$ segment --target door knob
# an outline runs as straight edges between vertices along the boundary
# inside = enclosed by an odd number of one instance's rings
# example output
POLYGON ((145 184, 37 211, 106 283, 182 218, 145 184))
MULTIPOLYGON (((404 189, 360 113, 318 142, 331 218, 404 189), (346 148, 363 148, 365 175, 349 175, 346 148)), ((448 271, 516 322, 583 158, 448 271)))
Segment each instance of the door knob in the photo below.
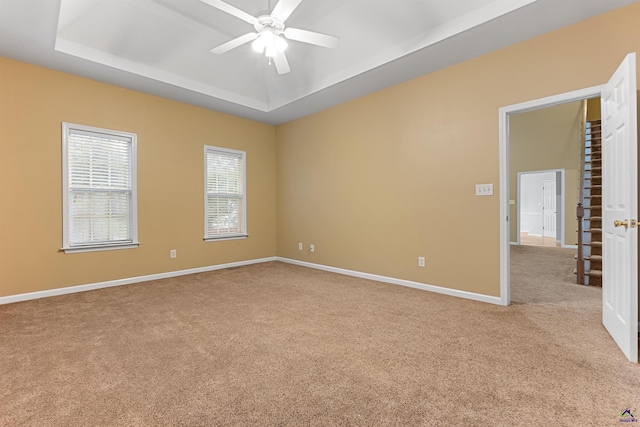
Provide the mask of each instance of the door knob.
POLYGON ((623 226, 626 228, 624 229, 628 228, 629 224, 628 220, 623 221, 615 220, 614 223, 614 227, 618 227, 623 226))

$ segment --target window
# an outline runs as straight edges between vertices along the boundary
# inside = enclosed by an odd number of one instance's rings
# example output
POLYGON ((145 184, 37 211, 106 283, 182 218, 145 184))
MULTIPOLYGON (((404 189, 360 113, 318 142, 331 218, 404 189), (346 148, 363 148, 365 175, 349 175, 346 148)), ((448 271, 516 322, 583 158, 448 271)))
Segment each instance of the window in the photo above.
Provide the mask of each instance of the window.
POLYGON ((245 174, 246 152, 209 146, 205 146, 205 240, 240 238, 246 237, 246 217, 245 174))
POLYGON ((63 123, 63 250, 68 253, 130 248, 138 246, 137 227, 136 160, 136 134, 63 123))

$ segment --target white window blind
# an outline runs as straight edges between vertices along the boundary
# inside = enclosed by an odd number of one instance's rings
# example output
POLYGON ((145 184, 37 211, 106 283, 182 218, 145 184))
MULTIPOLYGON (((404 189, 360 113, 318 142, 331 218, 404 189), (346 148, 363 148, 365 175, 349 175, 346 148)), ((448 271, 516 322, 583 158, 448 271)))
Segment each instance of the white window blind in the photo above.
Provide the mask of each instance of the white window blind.
POLYGON ((209 146, 205 146, 205 240, 240 237, 246 237, 246 216, 245 177, 245 152, 209 146))
POLYGON ((132 134, 64 123, 63 127, 64 183, 65 204, 64 215, 64 235, 63 250, 117 248, 122 245, 137 245, 137 225, 135 183, 135 148, 136 136, 132 134))

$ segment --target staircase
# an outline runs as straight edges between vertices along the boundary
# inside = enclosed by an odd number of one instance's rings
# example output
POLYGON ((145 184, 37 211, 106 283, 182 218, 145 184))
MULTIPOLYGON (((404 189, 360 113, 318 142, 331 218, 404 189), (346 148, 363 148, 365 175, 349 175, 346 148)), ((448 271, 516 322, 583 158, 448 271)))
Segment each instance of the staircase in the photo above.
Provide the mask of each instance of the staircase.
POLYGON ((587 122, 586 127, 584 151, 581 156, 580 191, 577 211, 578 223, 578 243, 577 266, 576 271, 578 284, 597 286, 602 286, 602 162, 601 139, 601 122, 599 120, 587 122))

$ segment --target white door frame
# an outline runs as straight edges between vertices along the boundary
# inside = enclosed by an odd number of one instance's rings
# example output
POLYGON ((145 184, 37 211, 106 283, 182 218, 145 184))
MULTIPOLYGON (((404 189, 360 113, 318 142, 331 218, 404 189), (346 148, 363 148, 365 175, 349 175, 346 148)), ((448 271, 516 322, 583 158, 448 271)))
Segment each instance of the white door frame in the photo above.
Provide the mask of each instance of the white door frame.
POLYGON ((550 237, 554 238, 556 243, 562 241, 562 238, 559 234, 561 227, 558 226, 558 219, 563 217, 563 208, 565 206, 557 204, 558 192, 556 175, 551 179, 542 181, 542 206, 543 238, 550 237), (548 194, 547 186, 552 183, 552 194, 548 194), (552 209, 548 206, 551 205, 554 211, 550 214, 546 211, 552 209), (553 222, 548 220, 549 217, 553 218, 553 222), (560 209, 560 215, 558 215, 557 209, 560 209))
MULTIPOLYGON (((560 235, 561 246, 573 248, 575 246, 565 246, 565 219, 566 215, 565 208, 565 169, 552 169, 548 170, 542 170, 518 172, 517 179, 516 212, 516 228, 518 235, 515 243, 510 242, 510 244, 521 244, 520 237, 520 218, 521 214, 520 210, 521 198, 521 175, 549 173, 561 173, 561 179, 559 184, 561 189, 561 196, 559 202, 557 199, 556 204, 560 203, 560 220, 558 222, 559 226, 556 231, 556 236, 560 235)), ((556 186, 558 184, 556 178, 556 186)))
POLYGON ((508 106, 499 109, 499 164, 500 168, 499 177, 500 201, 500 304, 506 306, 510 305, 510 257, 509 250, 510 246, 509 225, 509 196, 510 192, 509 185, 509 114, 521 113, 575 101, 579 101, 600 96, 604 85, 592 87, 508 106))

